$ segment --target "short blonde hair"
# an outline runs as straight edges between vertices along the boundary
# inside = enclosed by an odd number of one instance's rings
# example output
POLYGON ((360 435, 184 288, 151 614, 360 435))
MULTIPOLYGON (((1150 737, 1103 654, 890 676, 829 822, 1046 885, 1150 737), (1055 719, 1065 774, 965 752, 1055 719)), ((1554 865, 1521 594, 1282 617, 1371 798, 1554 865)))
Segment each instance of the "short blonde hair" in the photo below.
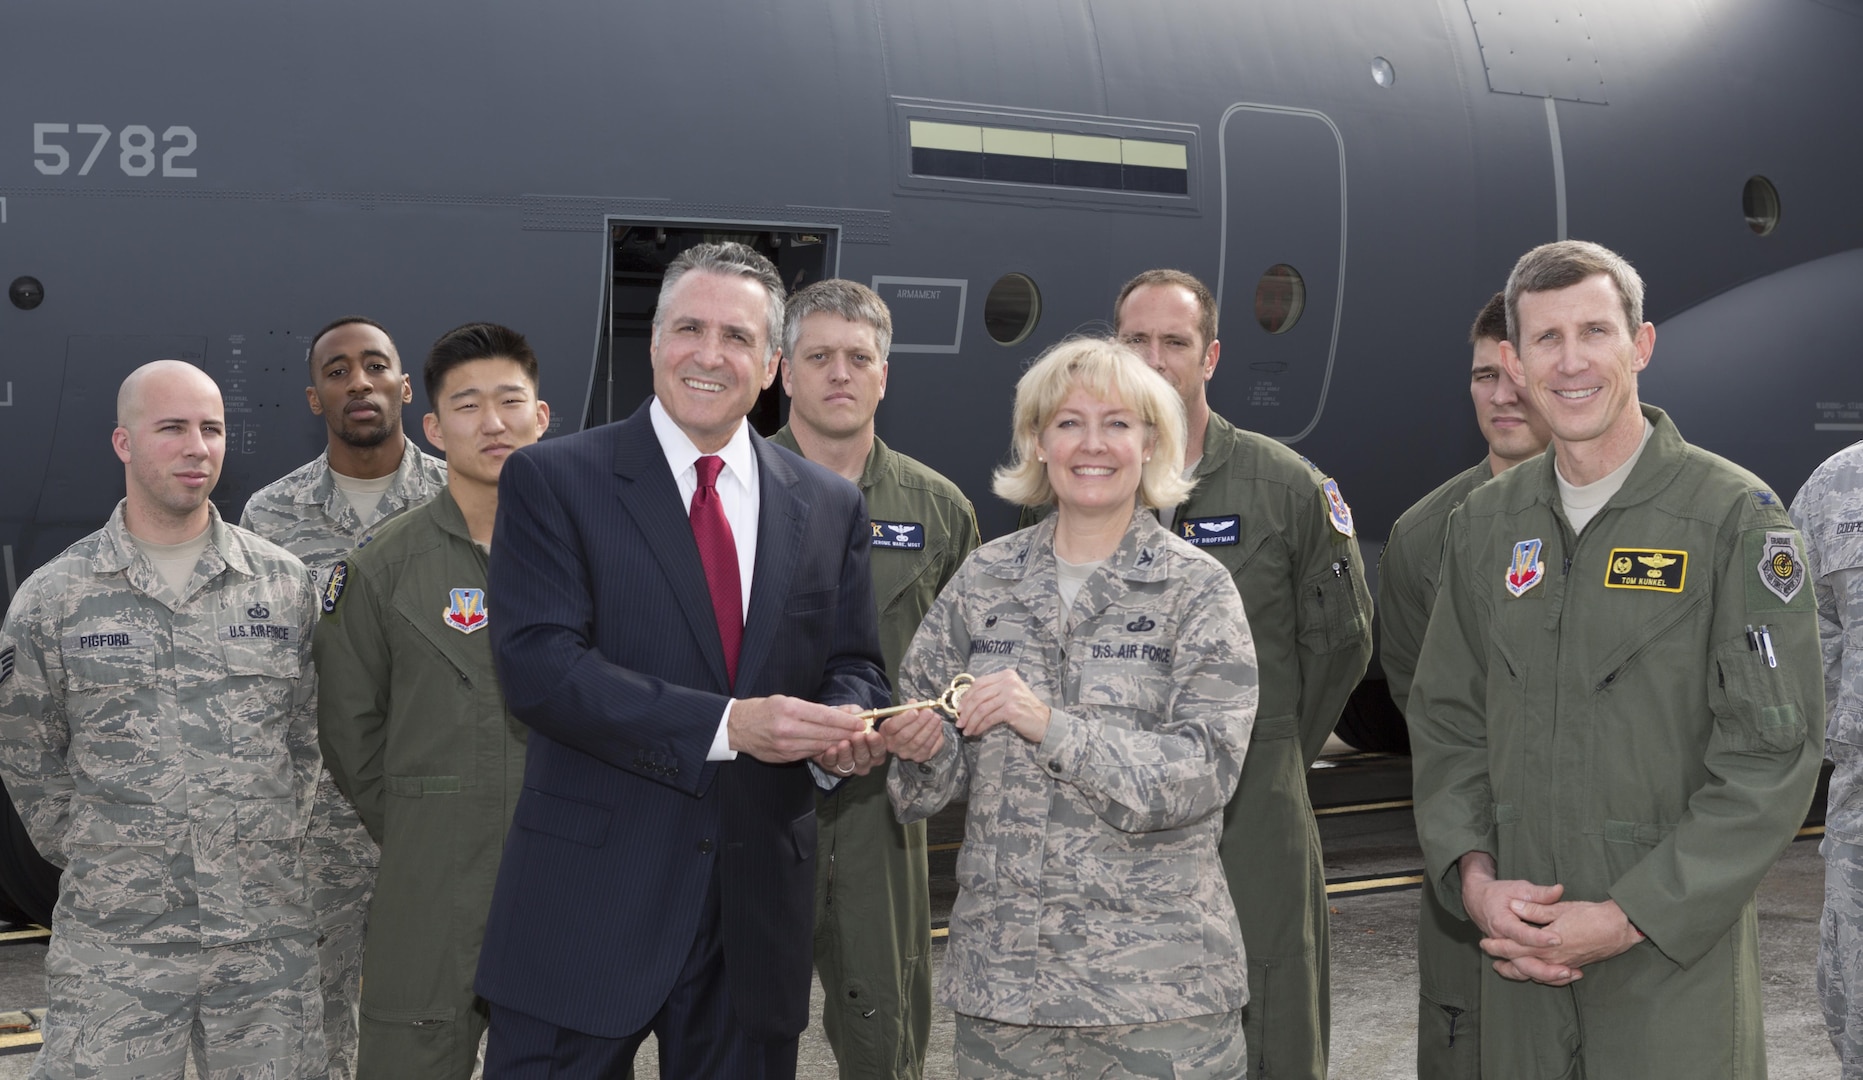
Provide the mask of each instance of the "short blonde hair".
POLYGON ((1155 508, 1175 507, 1188 496, 1194 485, 1183 477, 1186 431, 1184 407, 1179 394, 1131 348, 1107 339, 1080 337, 1065 339, 1042 354, 1016 384, 1010 461, 993 472, 992 489, 998 496, 1024 507, 1050 506, 1057 496, 1037 455, 1040 437, 1073 389, 1083 389, 1104 401, 1116 401, 1137 413, 1151 433, 1151 457, 1141 471, 1138 498, 1142 505, 1155 508))

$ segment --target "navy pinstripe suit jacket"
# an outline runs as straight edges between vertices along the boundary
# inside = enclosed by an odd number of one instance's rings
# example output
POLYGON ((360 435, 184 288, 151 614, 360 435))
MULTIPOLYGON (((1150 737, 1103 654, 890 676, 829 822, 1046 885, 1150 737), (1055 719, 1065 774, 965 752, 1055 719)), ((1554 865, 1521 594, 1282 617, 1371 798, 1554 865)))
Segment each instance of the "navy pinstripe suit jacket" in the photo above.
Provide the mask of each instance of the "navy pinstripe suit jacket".
POLYGON ((664 1001, 691 948, 708 879, 717 863, 725 966, 735 1016, 756 1037, 793 1037, 806 1026, 811 957, 815 835, 812 775, 804 763, 770 766, 744 755, 724 763, 705 760, 728 698, 785 694, 830 704, 880 705, 888 699, 868 563, 869 526, 860 492, 845 480, 752 434, 761 483, 758 546, 735 694, 729 689, 706 579, 678 490, 644 406, 627 420, 537 444, 512 455, 503 468, 489 579, 490 630, 501 683, 511 711, 530 728, 524 785, 500 866, 475 985, 487 1000, 565 1028, 615 1038, 644 1028, 664 1001))

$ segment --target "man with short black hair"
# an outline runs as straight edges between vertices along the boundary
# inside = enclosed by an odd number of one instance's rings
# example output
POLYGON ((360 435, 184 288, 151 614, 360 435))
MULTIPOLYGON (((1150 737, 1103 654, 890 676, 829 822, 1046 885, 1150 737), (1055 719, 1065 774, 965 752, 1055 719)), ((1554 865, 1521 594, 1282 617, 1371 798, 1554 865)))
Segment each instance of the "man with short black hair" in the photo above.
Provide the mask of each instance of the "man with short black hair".
MULTIPOLYGON (((1544 422, 1508 376, 1501 363, 1500 348, 1507 335, 1505 295, 1497 292, 1482 308, 1468 335, 1473 353, 1469 387, 1479 428, 1489 450, 1481 462, 1435 489, 1397 518, 1380 559, 1378 610, 1381 662, 1393 700, 1401 710, 1407 697, 1438 586, 1442 548, 1451 512, 1479 485, 1544 451, 1550 435, 1544 422)), ((1424 888, 1420 905, 1417 944, 1419 975, 1419 1019, 1416 1062, 1419 1080, 1454 1080, 1480 1076, 1480 981, 1487 964, 1474 926, 1449 914, 1431 887, 1424 888)))
POLYGON ((1590 1080, 1730 1080, 1766 1074, 1754 894, 1761 879, 1802 823, 1820 771, 1823 693, 1817 629, 1799 538, 1780 499, 1750 472, 1685 442, 1664 412, 1639 402, 1638 373, 1649 363, 1657 332, 1642 316, 1643 282, 1624 258, 1594 243, 1563 241, 1535 248, 1518 261, 1507 284, 1508 336, 1501 363, 1551 429, 1547 453, 1474 489, 1451 519, 1438 594, 1408 699, 1418 831, 1432 883, 1450 912, 1473 920, 1494 963, 1482 981, 1482 1071, 1490 1077, 1582 1076, 1590 1080))
MULTIPOLYGON (((866 499, 872 530, 870 559, 889 686, 896 683, 898 664, 931 603, 980 541, 972 504, 953 483, 930 468, 888 447, 875 433, 875 412, 885 392, 893 322, 882 299, 859 282, 831 278, 802 288, 787 301, 781 381, 790 400, 789 423, 770 440, 854 481, 866 499)), ((818 840, 815 959, 825 996, 823 1024, 843 1080, 917 1080, 923 1069, 931 1015, 929 879, 924 821, 901 825, 892 814, 884 773, 875 771, 817 794, 818 840)))
POLYGON ((524 730, 505 708, 485 630, 497 612, 485 583, 502 467, 512 453, 539 440, 549 425, 549 407, 539 396, 537 358, 522 335, 498 324, 474 323, 447 332, 433 346, 423 372, 432 410, 423 419, 426 437, 448 460, 447 487, 438 496, 374 529, 326 590, 329 604, 314 641, 320 675, 319 734, 330 773, 383 850, 364 952, 358 1080, 466 1080, 472 1072, 487 1013, 471 987, 497 867, 523 778, 524 730))
MULTIPOLYGON (((328 432, 325 453, 250 496, 240 524, 297 555, 327 590, 329 571, 372 527, 431 498, 446 482, 446 465, 419 450, 402 431, 401 412, 413 395, 392 340, 378 323, 356 315, 334 321, 314 335, 306 355, 310 378, 305 397, 312 413, 323 418, 328 432)), ((380 851, 326 772, 321 780, 307 848, 313 876, 313 905, 319 921, 326 1036, 330 1059, 329 1080, 348 1080, 354 1069, 360 977, 366 917, 380 851)))

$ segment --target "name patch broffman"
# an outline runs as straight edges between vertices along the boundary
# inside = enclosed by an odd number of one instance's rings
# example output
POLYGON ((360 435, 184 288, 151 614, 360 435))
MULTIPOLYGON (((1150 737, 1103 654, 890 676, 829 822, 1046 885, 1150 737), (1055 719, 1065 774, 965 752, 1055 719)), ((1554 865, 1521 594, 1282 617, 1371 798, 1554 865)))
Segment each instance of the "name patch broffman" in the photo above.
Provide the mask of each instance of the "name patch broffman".
POLYGON ((1195 546, 1229 546, 1239 543, 1239 515, 1231 514, 1226 516, 1189 519, 1177 523, 1176 528, 1179 537, 1195 546))
POLYGON ((1845 535, 1863 532, 1863 520, 1857 521, 1847 521, 1838 523, 1835 529, 1835 535, 1845 535))
POLYGON ((1802 564, 1799 560, 1793 534, 1789 532, 1766 532, 1761 558, 1757 568, 1762 584, 1782 601, 1789 603, 1803 585, 1805 576, 1802 564))
POLYGON ((251 640, 265 640, 289 643, 295 639, 296 627, 291 626, 265 623, 232 623, 218 628, 217 636, 222 640, 228 641, 251 640))
POLYGON ((1018 642, 1014 640, 996 639, 973 639, 969 648, 970 655, 1010 655, 1014 653, 1018 642))
POLYGON ((911 550, 922 550, 925 546, 925 526, 921 523, 872 520, 870 547, 880 549, 911 550))
POLYGON ((1091 658, 1097 660, 1107 659, 1149 661, 1168 664, 1172 661, 1173 649, 1169 647, 1133 643, 1123 644, 1105 644, 1093 643, 1091 647, 1091 658))
POLYGON ((1638 548, 1615 548, 1610 552, 1604 583, 1606 587, 1673 592, 1680 592, 1684 587, 1688 555, 1687 551, 1638 548))

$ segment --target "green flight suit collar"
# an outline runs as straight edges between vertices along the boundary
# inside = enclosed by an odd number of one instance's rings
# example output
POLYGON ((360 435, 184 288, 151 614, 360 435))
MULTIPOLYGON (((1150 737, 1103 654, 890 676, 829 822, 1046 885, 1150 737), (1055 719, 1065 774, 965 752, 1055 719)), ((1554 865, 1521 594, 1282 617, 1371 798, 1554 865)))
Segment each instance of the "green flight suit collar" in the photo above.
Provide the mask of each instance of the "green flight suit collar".
MULTIPOLYGON (((867 456, 857 485, 863 493, 870 491, 890 474, 894 474, 896 480, 898 454, 890 450, 876 434, 867 456)), ((795 437, 790 425, 786 424, 770 437, 769 441, 806 458, 795 437)))
POLYGON ((1201 456, 1192 473, 1193 484, 1199 484, 1205 478, 1226 465, 1237 442, 1237 428, 1212 410, 1205 431, 1201 456))
MULTIPOLYGON (((1640 403, 1641 413, 1654 429, 1636 464, 1623 486, 1599 511, 1638 504, 1651 500, 1665 491, 1683 468, 1688 445, 1666 413, 1655 406, 1640 403)), ((1538 465, 1535 488, 1537 500, 1555 508, 1563 519, 1563 509, 1556 476, 1556 446, 1549 444, 1538 465)))

